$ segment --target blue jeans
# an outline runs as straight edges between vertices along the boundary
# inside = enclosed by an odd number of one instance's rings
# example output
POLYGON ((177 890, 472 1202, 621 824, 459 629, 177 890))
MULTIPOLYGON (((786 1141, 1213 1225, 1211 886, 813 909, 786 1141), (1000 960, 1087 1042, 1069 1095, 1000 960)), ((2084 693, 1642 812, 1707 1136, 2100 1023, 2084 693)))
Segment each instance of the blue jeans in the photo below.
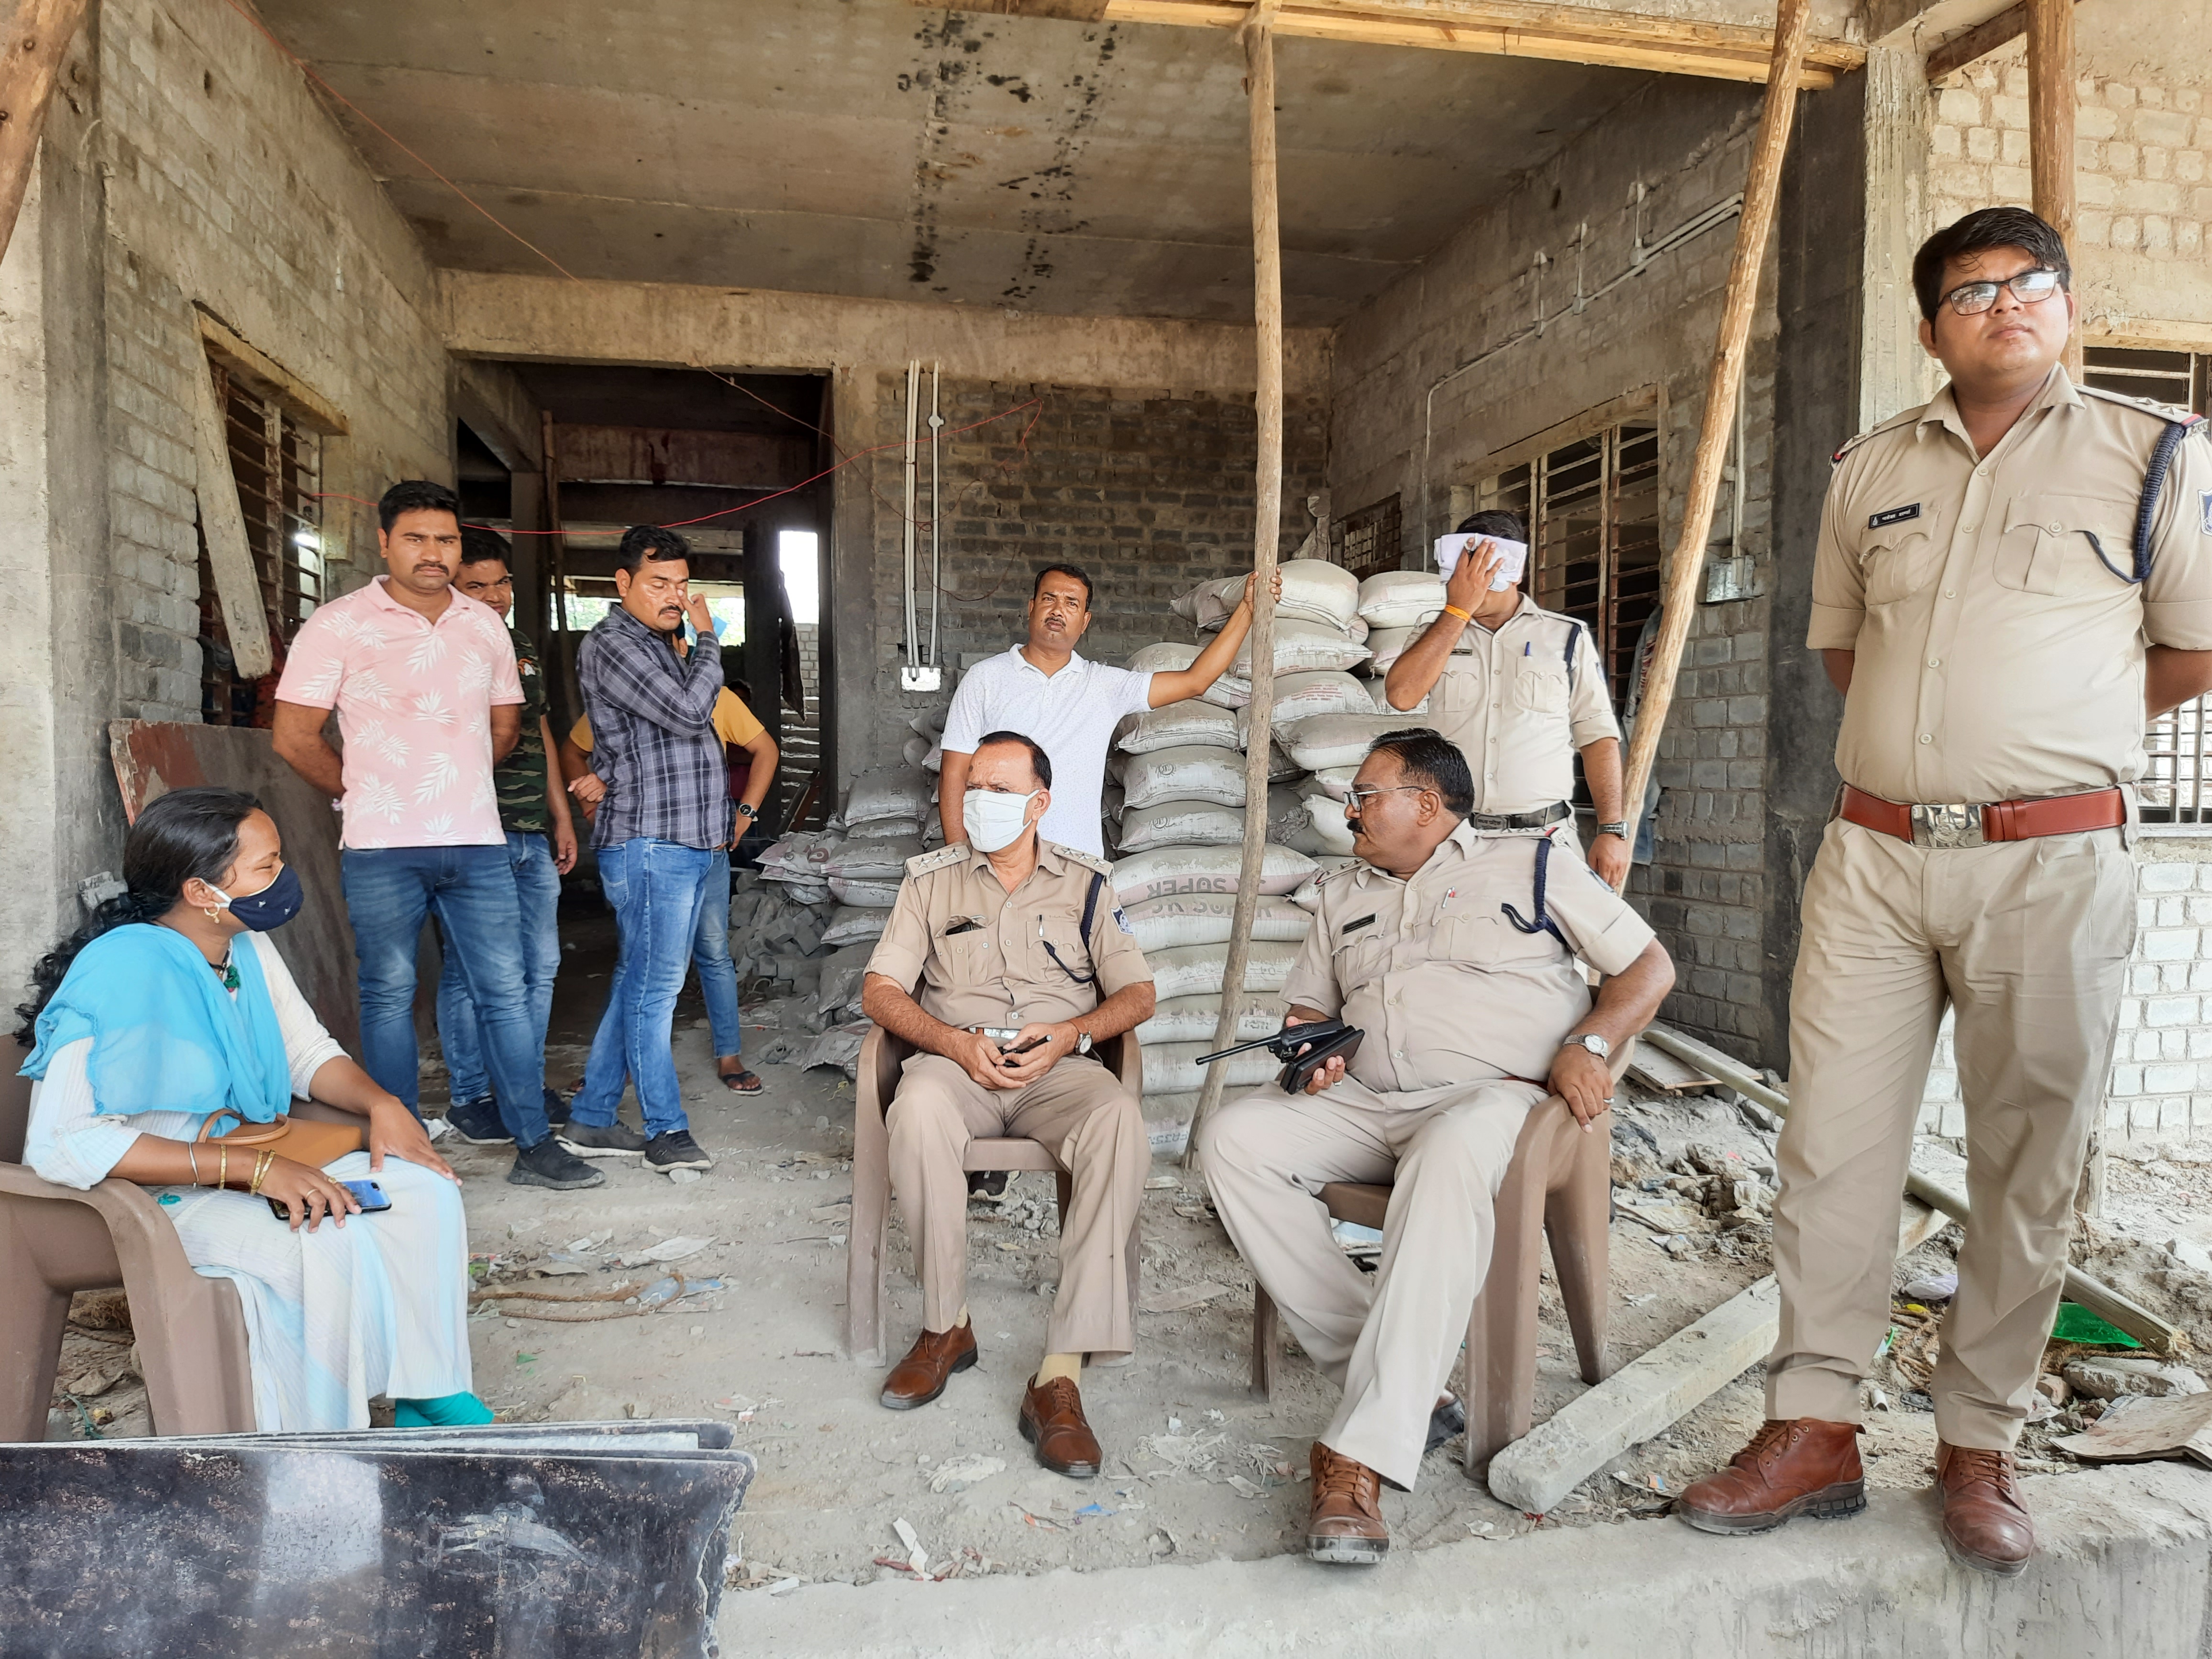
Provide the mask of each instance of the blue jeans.
POLYGON ((713 855, 708 850, 641 836, 598 850, 597 863, 603 891, 617 914, 619 948, 606 1008, 590 1052, 583 1087, 571 1104, 572 1121, 584 1127, 605 1127, 614 1122, 626 1079, 634 1079, 648 1136, 689 1128, 671 1045, 674 1008, 688 970, 713 855))
POLYGON ((342 856, 342 878, 359 964, 362 1061, 371 1078, 410 1108, 418 1109, 418 1055, 413 1015, 418 941, 426 916, 434 911, 473 1001, 501 1122, 526 1150, 545 1140, 550 1132, 543 1102, 543 1041, 532 1024, 526 988, 520 903, 507 850, 503 845, 346 850, 342 856))
MULTIPOLYGON (((521 920, 520 942, 526 1000, 533 1040, 542 1051, 549 1024, 555 979, 562 959, 556 916, 562 885, 546 836, 510 833, 506 836, 507 852, 516 887, 521 920)), ((447 939, 437 997, 436 1022, 450 1080, 449 1096, 457 1102, 482 1100, 493 1095, 484 1066, 478 1018, 456 951, 447 939)))
POLYGON ((714 851, 707 873, 692 951, 710 1025, 714 1054, 719 1058, 740 1054, 741 1041, 738 981, 728 945, 732 872, 729 852, 714 851))

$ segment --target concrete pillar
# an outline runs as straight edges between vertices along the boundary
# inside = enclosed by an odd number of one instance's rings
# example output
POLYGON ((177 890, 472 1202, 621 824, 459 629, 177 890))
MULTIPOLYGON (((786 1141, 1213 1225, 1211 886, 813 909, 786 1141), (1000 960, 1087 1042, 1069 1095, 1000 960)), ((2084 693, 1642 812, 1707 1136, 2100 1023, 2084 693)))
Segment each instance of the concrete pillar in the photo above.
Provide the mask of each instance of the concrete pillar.
POLYGON ((103 199, 96 169, 96 13, 65 57, 27 199, 0 272, 0 835, 11 853, 9 880, 0 885, 0 987, 10 1004, 36 958, 80 918, 77 884, 102 868, 119 872, 123 821, 106 730, 117 702, 115 625, 108 573, 109 514, 103 199))
MULTIPOLYGON (((823 708, 822 720, 824 767, 836 763, 822 785, 824 796, 833 811, 840 791, 859 770, 897 758, 906 732, 890 739, 887 733, 904 722, 885 717, 898 706, 896 640, 878 638, 878 501, 871 487, 872 458, 836 472, 825 563, 827 586, 822 596, 823 708)), ((860 453, 885 441, 876 417, 877 373, 874 368, 839 367, 832 374, 830 427, 845 454, 860 453)), ((891 604, 900 592, 895 568, 884 584, 884 605, 891 604)))
POLYGON ((1878 45, 1869 49, 1863 75, 1863 239, 1860 260, 1863 318, 1859 357, 1856 431, 1863 431, 1931 398, 1936 386, 1930 361, 1916 337, 1919 313, 1910 282, 1913 254, 1925 236, 1929 99, 1921 55, 1909 40, 1904 46, 1878 45))

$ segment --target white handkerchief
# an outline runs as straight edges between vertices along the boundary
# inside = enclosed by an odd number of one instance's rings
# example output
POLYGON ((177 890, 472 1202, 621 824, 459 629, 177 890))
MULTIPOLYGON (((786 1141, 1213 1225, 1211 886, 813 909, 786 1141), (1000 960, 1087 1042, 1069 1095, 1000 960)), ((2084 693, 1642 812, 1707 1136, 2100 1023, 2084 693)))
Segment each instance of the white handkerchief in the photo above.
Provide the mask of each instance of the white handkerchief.
POLYGON ((1463 553, 1487 540, 1495 544, 1503 559, 1490 584, 1491 591, 1503 591, 1519 580, 1526 568, 1528 550, 1527 543, 1504 538, 1455 532, 1438 538, 1433 546, 1439 571, 1448 580, 1463 553))

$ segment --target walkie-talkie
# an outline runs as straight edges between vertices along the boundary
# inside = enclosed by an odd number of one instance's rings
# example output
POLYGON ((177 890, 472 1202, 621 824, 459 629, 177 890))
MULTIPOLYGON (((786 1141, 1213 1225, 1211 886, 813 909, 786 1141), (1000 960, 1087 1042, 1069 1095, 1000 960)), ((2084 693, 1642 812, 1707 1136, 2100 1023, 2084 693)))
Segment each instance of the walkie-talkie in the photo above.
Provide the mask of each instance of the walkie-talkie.
POLYGON ((1363 1030, 1345 1024, 1340 1019, 1332 1018, 1286 1026, 1269 1036, 1252 1039, 1198 1058, 1200 1066, 1264 1047, 1285 1063, 1277 1083, 1286 1094, 1301 1094, 1316 1072, 1331 1056, 1341 1056, 1348 1065, 1364 1037, 1363 1030))

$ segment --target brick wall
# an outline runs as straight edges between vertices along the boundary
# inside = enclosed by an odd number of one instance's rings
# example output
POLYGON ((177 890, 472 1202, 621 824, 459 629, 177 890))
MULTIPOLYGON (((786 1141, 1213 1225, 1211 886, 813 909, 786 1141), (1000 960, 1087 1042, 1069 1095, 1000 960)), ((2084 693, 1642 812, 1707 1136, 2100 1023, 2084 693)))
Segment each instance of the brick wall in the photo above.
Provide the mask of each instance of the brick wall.
MULTIPOLYGON (((434 320, 434 272, 349 142, 252 24, 219 0, 107 0, 100 17, 100 149, 108 174, 106 265, 112 562, 119 716, 192 720, 200 716, 191 375, 206 373, 192 307, 203 307, 340 411, 350 432, 326 447, 325 489, 373 497, 394 477, 451 477, 447 356, 434 320)), ((336 544, 332 588, 357 585, 375 557, 372 520, 336 503, 325 522, 336 544)))
MULTIPOLYGON (((943 442, 939 459, 943 493, 941 660, 956 669, 963 656, 999 651, 1025 638, 1024 614, 1037 567, 1060 561, 1079 565, 1096 583, 1096 617, 1079 649, 1087 659, 1115 663, 1146 642, 1195 637, 1169 605, 1195 582, 1251 568, 1255 416, 1249 397, 1162 390, 999 385, 946 380, 939 395, 948 431, 1036 397, 1042 407, 943 442)), ((896 447, 875 457, 875 622, 892 685, 902 631, 902 456, 896 447)), ((1286 398, 1284 557, 1295 551, 1310 523, 1303 501, 1323 488, 1328 437, 1325 401, 1314 395, 1286 398)), ((878 376, 877 430, 903 433, 904 375, 878 376)), ((930 623, 927 531, 920 540, 920 630, 926 641, 930 623)), ((950 698, 951 676, 942 694, 900 699, 909 714, 950 698)))

